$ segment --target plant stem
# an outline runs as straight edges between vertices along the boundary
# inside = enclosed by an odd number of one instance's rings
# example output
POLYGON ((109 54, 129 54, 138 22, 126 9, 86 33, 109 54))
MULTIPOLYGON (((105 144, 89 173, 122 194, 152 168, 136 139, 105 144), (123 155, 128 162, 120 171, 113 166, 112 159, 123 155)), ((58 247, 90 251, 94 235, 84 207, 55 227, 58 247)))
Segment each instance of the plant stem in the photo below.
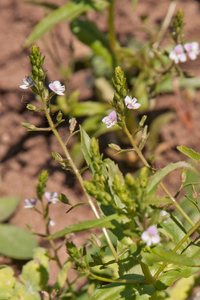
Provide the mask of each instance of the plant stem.
MULTIPOLYGON (((88 202, 95 215, 96 218, 99 219, 101 218, 91 198, 87 192, 84 186, 84 182, 81 175, 80 175, 79 171, 71 158, 71 157, 68 151, 57 130, 55 127, 50 115, 49 110, 47 107, 47 105, 45 100, 42 96, 42 98, 44 109, 45 114, 52 131, 56 137, 68 161, 82 188, 86 196, 88 202)), ((117 253, 111 241, 106 228, 102 228, 102 230, 104 234, 111 251, 114 257, 116 262, 119 261, 119 258, 117 253)))
POLYGON ((109 40, 111 49, 114 50, 116 45, 116 37, 114 23, 114 8, 115 0, 111 0, 109 7, 109 40))
POLYGON ((175 0, 176 1, 171 1, 167 14, 164 20, 160 30, 158 33, 156 40, 156 42, 152 45, 156 48, 158 48, 159 45, 162 40, 167 29, 170 23, 174 13, 177 3, 177 1, 175 0))
MULTIPOLYGON (((188 232, 175 247, 175 248, 171 251, 176 252, 187 239, 188 238, 198 229, 199 226, 200 228, 200 221, 198 221, 197 224, 192 227, 188 232)), ((167 263, 164 262, 160 267, 154 276, 155 279, 157 279, 160 274, 164 269, 167 264, 167 263)))
MULTIPOLYGON (((145 158, 140 150, 137 146, 135 142, 126 125, 125 118, 124 116, 122 119, 124 126, 124 130, 134 149, 137 154, 142 161, 145 166, 150 170, 153 175, 155 173, 145 158)), ((170 193, 167 189, 162 182, 159 184, 164 191, 168 196, 170 198, 174 205, 180 212, 191 225, 191 226, 195 226, 194 222, 191 220, 189 216, 185 213, 181 207, 177 202, 176 200, 170 193)))

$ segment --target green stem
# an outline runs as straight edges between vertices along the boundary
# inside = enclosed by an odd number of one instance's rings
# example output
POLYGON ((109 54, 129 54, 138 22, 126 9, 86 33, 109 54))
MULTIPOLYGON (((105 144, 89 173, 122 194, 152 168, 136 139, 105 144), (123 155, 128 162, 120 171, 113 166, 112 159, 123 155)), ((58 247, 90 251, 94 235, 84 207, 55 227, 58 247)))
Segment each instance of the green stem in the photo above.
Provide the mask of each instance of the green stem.
MULTIPOLYGON (((49 108, 48 110, 47 105, 45 99, 44 100, 42 96, 43 105, 44 107, 44 111, 50 127, 51 127, 52 131, 56 137, 68 161, 82 188, 86 196, 88 202, 95 215, 96 218, 99 219, 101 218, 91 198, 88 194, 84 186, 84 183, 82 177, 79 172, 79 171, 73 161, 67 149, 58 132, 54 125, 54 124, 49 113, 49 108)), ((119 258, 111 241, 106 228, 102 228, 102 230, 104 234, 108 244, 112 252, 116 262, 120 259, 119 258)))
POLYGON ((114 8, 115 0, 111 0, 109 7, 109 40, 111 49, 114 50, 116 45, 116 37, 114 23, 114 8))
MULTIPOLYGON (((198 229, 199 226, 200 228, 200 221, 198 221, 196 225, 191 228, 188 232, 175 247, 172 251, 175 252, 179 249, 186 240, 198 229)), ((155 279, 157 279, 160 274, 164 269, 167 264, 168 263, 163 263, 158 270, 154 276, 155 279)))
MULTIPOLYGON (((137 154, 145 166, 150 170, 153 175, 155 173, 149 164, 146 160, 139 148, 137 146, 135 142, 126 125, 125 118, 124 116, 122 119, 124 126, 124 130, 134 149, 137 154)), ((170 193, 167 189, 162 182, 159 184, 161 187, 172 201, 174 205, 180 212, 191 225, 191 226, 195 226, 194 222, 190 219, 188 215, 184 212, 180 205, 178 204, 176 200, 170 193)))

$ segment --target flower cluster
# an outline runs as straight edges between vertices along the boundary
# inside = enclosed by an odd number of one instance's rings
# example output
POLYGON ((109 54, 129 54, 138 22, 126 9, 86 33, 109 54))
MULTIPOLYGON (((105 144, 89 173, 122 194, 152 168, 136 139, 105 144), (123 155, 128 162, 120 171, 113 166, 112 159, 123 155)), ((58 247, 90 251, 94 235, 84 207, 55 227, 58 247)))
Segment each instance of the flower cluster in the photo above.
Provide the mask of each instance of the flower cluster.
POLYGON ((200 53, 199 46, 198 42, 190 42, 192 43, 187 43, 183 46, 180 44, 176 45, 174 49, 169 53, 169 58, 175 62, 176 64, 180 62, 185 62, 187 59, 186 53, 185 52, 186 51, 188 55, 191 60, 195 60, 196 59, 198 54, 200 53), (185 48, 185 51, 184 50, 185 48))
MULTIPOLYGON (((113 126, 117 123, 117 114, 114 109, 110 114, 102 119, 102 122, 106 124, 107 126, 107 128, 109 128, 113 126)), ((137 100, 135 97, 132 99, 128 96, 126 96, 124 100, 125 104, 128 109, 137 109, 142 105, 138 103, 137 102, 136 104, 137 100)))

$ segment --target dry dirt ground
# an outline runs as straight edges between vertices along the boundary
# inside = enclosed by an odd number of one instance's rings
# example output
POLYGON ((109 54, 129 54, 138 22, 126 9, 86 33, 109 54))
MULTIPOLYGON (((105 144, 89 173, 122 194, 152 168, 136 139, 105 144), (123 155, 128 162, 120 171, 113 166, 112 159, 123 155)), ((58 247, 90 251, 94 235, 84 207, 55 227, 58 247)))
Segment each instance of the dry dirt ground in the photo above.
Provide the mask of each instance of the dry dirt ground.
MULTIPOLYGON (((30 68, 27 57, 30 53, 30 48, 25 48, 23 44, 35 26, 43 17, 45 12, 42 8, 28 4, 21 0, 0 0, 0 132, 0 139, 1 183, 0 192, 1 196, 20 196, 21 202, 17 211, 8 223, 25 228, 27 223, 31 224, 37 232, 43 233, 44 229, 40 217, 33 212, 24 209, 24 199, 36 196, 35 189, 38 173, 42 170, 48 170, 50 177, 46 190, 66 194, 73 204, 85 200, 77 184, 72 187, 68 186, 73 180, 72 176, 64 172, 57 163, 52 162, 51 153, 60 149, 56 140, 52 134, 44 134, 27 132, 20 122, 27 122, 37 125, 46 126, 46 121, 41 115, 37 115, 26 110, 26 104, 35 102, 34 95, 29 91, 22 91, 19 87, 24 77, 29 74, 30 68)), ((166 14, 170 0, 139 0, 137 8, 133 11, 131 0, 118 0, 116 11, 116 27, 119 39, 122 41, 128 36, 145 39, 145 35, 136 29, 141 25, 140 16, 145 14, 149 16, 149 26, 160 24, 166 14)), ((166 126, 161 130, 161 141, 167 143, 167 148, 162 154, 161 159, 157 161, 157 168, 162 167, 171 161, 178 161, 182 156, 176 151, 175 147, 182 144, 199 151, 199 139, 200 125, 199 121, 200 101, 200 95, 197 91, 194 101, 190 105, 192 121, 192 130, 187 128, 178 115, 166 126)), ((89 49, 72 36, 67 22, 62 22, 54 28, 57 46, 64 66, 69 64, 69 44, 73 39, 76 57, 87 54, 89 49)), ((77 222, 94 218, 93 214, 88 206, 77 208, 75 213, 66 214, 66 206, 61 203, 52 206, 50 213, 53 220, 57 222, 56 226, 52 229, 52 233, 77 222)), ((176 11, 181 7, 185 14, 184 20, 186 24, 185 29, 186 38, 200 42, 200 5, 198 1, 186 0, 178 2, 176 11)), ((73 75, 70 86, 71 90, 80 89, 80 100, 90 99, 92 92, 85 84, 85 72, 79 71, 73 75)), ((40 39, 37 43, 46 58, 44 67, 48 70, 48 81, 60 80, 60 76, 40 39)), ((156 108, 172 108, 176 96, 165 95, 157 99, 156 108)), ((200 77, 200 56, 193 64, 186 64, 182 66, 200 77)), ((106 12, 97 16, 91 13, 91 19, 97 19, 98 25, 101 29, 106 30, 106 12)), ((86 234, 76 234, 72 240, 79 246, 86 240, 86 234)), ((171 177, 168 182, 172 193, 174 193, 178 181, 171 177)), ((60 129, 61 136, 66 139, 69 133, 67 126, 60 129)), ((64 248, 59 254, 63 263, 66 259, 67 255, 64 248)), ((57 270, 56 266, 52 264, 53 274, 50 283, 54 281, 57 270)), ((57 0, 56 4, 60 5, 64 4, 66 0, 57 0)), ((5 263, 4 257, 0 260, 5 263)), ((44 38, 48 40, 48 35, 44 38)))

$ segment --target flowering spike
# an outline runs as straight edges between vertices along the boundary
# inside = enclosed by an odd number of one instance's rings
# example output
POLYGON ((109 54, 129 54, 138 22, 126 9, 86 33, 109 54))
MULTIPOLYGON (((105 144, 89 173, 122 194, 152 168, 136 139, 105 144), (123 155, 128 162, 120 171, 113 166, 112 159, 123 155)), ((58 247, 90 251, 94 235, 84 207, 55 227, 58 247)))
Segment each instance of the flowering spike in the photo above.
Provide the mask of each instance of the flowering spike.
POLYGON ((158 244, 160 241, 160 236, 159 236, 157 227, 155 225, 151 225, 153 226, 150 226, 147 230, 142 233, 141 238, 145 243, 146 241, 146 245, 148 246, 151 246, 153 244, 158 244))
POLYGON ((107 126, 107 128, 109 128, 113 126, 115 126, 115 125, 117 121, 117 115, 115 111, 113 110, 110 114, 102 119, 102 122, 106 124, 107 126))

